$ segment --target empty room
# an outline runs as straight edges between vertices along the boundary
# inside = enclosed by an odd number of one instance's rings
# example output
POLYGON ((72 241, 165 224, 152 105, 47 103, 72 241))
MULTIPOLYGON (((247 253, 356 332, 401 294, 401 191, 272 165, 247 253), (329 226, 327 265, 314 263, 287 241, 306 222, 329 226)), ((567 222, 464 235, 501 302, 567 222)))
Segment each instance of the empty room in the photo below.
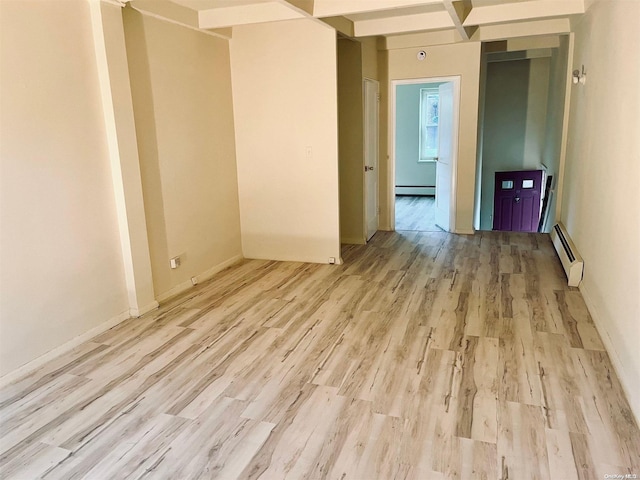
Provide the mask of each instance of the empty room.
POLYGON ((1 0, 0 9, 0 479, 314 479, 632 479, 640 475, 640 233, 638 181, 640 177, 640 58, 636 36, 639 0, 1 0))

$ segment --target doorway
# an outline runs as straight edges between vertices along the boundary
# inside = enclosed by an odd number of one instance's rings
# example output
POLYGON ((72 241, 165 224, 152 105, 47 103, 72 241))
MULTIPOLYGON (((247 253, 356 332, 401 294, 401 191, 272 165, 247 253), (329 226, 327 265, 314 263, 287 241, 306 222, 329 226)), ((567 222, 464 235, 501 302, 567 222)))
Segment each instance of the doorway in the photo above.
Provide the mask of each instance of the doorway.
POLYGON ((392 81, 392 127, 390 212, 391 224, 394 230, 442 231, 455 231, 455 178, 458 146, 458 131, 460 84, 460 76, 392 81))
POLYGON ((367 242, 374 236, 378 229, 378 220, 379 216, 378 205, 378 128, 379 106, 379 82, 366 78, 363 81, 363 108, 364 120, 363 124, 364 148, 364 173, 365 211, 365 237, 367 242))

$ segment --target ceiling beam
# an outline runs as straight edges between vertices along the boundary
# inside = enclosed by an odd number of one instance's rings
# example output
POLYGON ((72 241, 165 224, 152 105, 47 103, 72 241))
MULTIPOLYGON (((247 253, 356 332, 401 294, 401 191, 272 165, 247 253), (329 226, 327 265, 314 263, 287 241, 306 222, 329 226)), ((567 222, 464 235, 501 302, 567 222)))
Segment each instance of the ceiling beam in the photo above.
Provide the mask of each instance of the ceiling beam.
POLYGON ((444 29, 454 27, 453 23, 448 13, 444 10, 439 12, 434 12, 397 16, 375 19, 359 20, 354 22, 355 36, 357 37, 381 35, 396 34, 428 30, 444 29))
POLYGON ((570 26, 570 22, 568 18, 560 18, 558 19, 551 19, 535 21, 509 23, 509 24, 488 25, 480 27, 476 40, 487 41, 504 40, 521 37, 562 34, 571 32, 570 26))
POLYGON ((466 34, 462 37, 466 40, 477 40, 477 38, 473 38, 479 30, 479 26, 471 26, 469 27, 464 27, 465 33, 466 34))
POLYGON ((456 29, 452 29, 397 35, 392 35, 385 37, 381 37, 383 42, 381 49, 388 50, 434 45, 439 45, 455 43, 463 41, 456 29))
POLYGON ((324 17, 337 16, 361 13, 383 10, 429 5, 430 4, 441 4, 442 0, 315 0, 313 14, 317 17, 324 17))
POLYGON ((230 39, 232 38, 232 34, 233 28, 231 27, 223 27, 225 28, 208 29, 204 30, 200 28, 200 31, 207 32, 215 36, 217 36, 221 38, 230 39))
POLYGON ((450 16, 454 25, 464 40, 469 40, 475 31, 475 29, 471 29, 467 30, 463 25, 464 21, 472 10, 473 6, 472 5, 471 0, 443 0, 444 7, 450 16))
POLYGON ((560 45, 560 35, 549 35, 547 36, 542 36, 522 37, 507 39, 507 51, 516 51, 538 49, 547 49, 558 48, 560 45))
POLYGON ((247 5, 240 5, 203 10, 198 11, 199 27, 205 29, 213 29, 243 25, 304 18, 306 15, 295 9, 287 2, 282 2, 272 1, 247 5))
POLYGON ((306 16, 313 16, 314 6, 314 0, 278 0, 278 2, 289 7, 306 16))
POLYGON ((340 16, 338 17, 330 17, 322 18, 322 21, 329 25, 335 29, 340 33, 348 37, 355 37, 354 23, 350 20, 345 17, 340 16))
POLYGON ((465 26, 484 25, 510 22, 563 16, 584 13, 584 4, 583 0, 533 0, 521 2, 505 3, 496 5, 482 6, 473 8, 468 15, 463 23, 465 26))
POLYGON ((232 28, 204 30, 199 27, 198 12, 189 8, 174 3, 168 0, 134 0, 127 3, 129 7, 134 9, 147 16, 155 18, 212 36, 229 40, 232 35, 232 28))
POLYGON ((134 0, 128 3, 134 9, 144 14, 158 18, 164 19, 171 22, 191 28, 199 28, 197 11, 172 2, 168 0, 134 0))

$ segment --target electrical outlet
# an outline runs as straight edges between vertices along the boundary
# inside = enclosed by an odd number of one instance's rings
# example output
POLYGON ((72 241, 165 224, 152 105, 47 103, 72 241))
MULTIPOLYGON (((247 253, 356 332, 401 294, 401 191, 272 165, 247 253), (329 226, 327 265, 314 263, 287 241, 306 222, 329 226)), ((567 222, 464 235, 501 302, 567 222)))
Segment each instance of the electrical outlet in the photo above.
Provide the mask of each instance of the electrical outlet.
POLYGON ((336 261, 335 257, 329 257, 328 262, 330 264, 335 264, 336 262, 336 261))
POLYGON ((180 256, 177 256, 170 259, 170 265, 171 269, 176 269, 181 265, 181 261, 180 256))

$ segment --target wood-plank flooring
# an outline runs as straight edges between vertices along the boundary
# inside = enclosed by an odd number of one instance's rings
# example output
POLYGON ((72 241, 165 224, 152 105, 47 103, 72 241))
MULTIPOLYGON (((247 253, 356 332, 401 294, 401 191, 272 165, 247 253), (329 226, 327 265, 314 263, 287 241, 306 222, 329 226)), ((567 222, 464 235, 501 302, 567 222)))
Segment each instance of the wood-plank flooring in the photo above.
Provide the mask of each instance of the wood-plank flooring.
POLYGON ((435 196, 420 196, 398 195, 395 198, 395 226, 397 231, 413 231, 436 232, 443 232, 435 223, 435 196))
POLYGON ((640 475, 640 432, 579 291, 569 288, 546 235, 487 232, 468 237, 443 233, 379 232, 368 246, 345 246, 342 266, 246 260, 144 317, 124 322, 0 391, 0 476, 5 479, 406 479, 603 479, 607 475, 640 475))

